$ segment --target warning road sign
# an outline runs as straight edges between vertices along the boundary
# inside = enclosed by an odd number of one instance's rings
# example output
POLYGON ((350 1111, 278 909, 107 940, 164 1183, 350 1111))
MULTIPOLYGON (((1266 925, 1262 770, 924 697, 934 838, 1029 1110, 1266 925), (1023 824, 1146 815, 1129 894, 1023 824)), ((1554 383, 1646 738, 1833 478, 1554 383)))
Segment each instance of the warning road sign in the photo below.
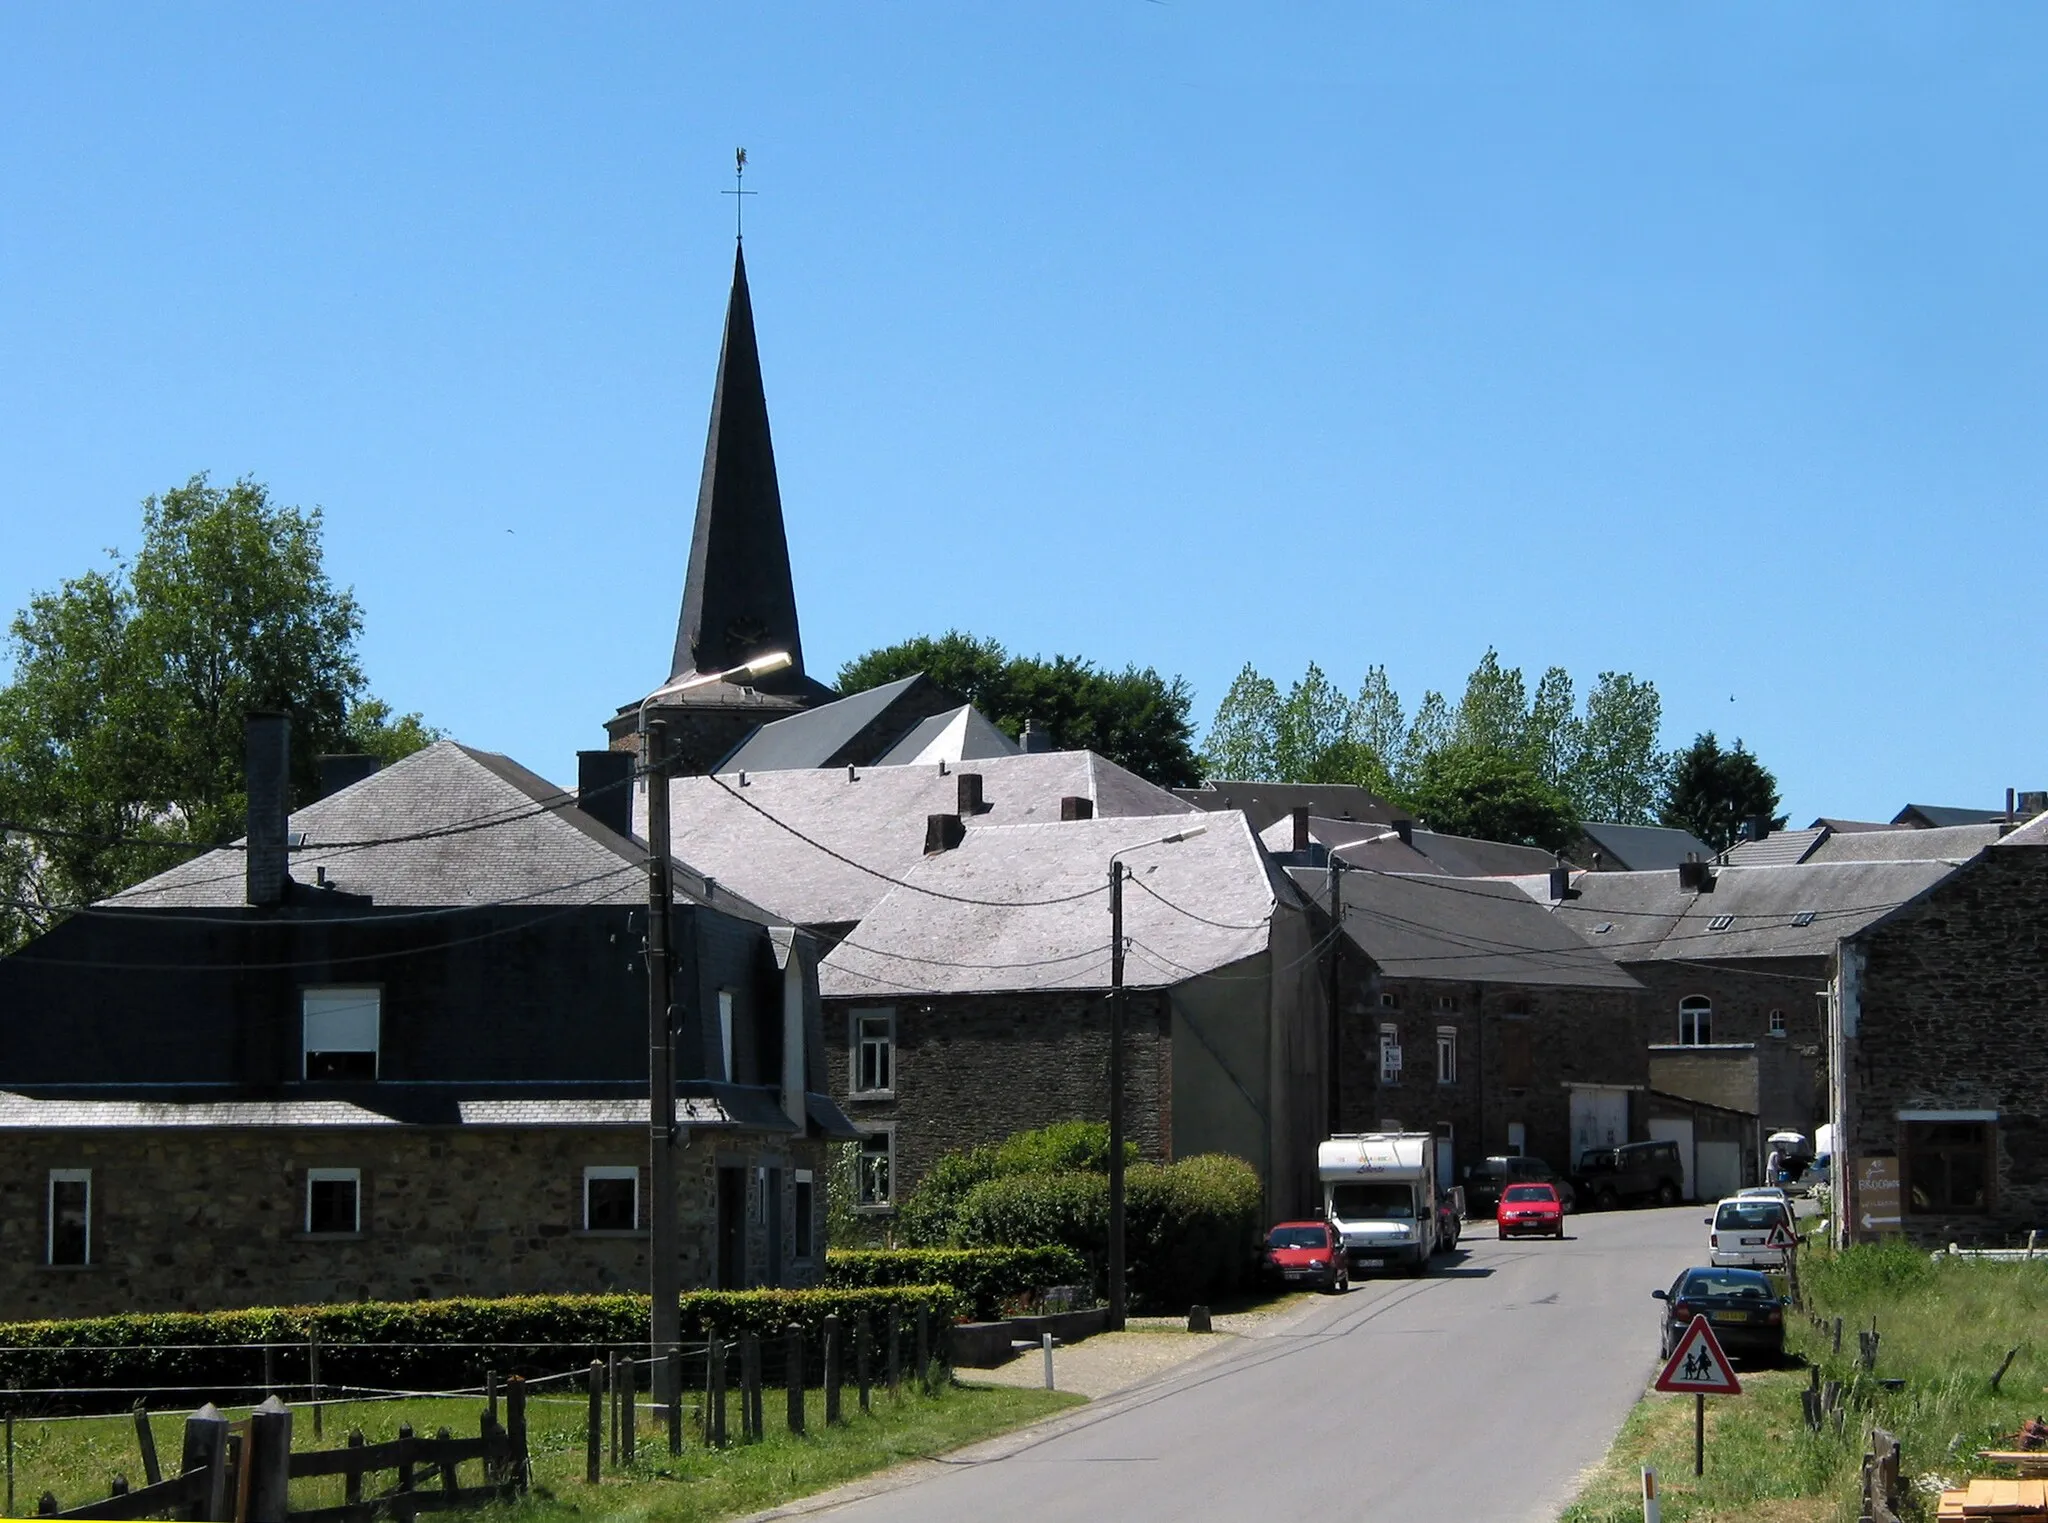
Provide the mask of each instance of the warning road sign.
POLYGON ((1797 1245, 1796 1237, 1784 1223, 1780 1222, 1772 1231, 1766 1246, 1775 1249, 1794 1249, 1797 1245))
POLYGON ((1730 1363, 1704 1315, 1696 1315, 1678 1343, 1653 1386, 1658 1392, 1727 1395, 1738 1395, 1742 1390, 1730 1363))

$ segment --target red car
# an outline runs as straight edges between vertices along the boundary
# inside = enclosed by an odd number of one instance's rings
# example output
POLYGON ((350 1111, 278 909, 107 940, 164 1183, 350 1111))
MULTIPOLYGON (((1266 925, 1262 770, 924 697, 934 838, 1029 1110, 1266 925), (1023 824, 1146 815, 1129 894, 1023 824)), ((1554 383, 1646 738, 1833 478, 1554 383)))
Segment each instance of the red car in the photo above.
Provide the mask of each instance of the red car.
POLYGON ((1554 1186, 1547 1184, 1522 1183, 1510 1185, 1501 1196, 1496 1215, 1498 1235, 1503 1240, 1513 1236, 1546 1235, 1562 1239, 1564 1235, 1563 1204, 1554 1186))
POLYGON ((1269 1232, 1263 1253, 1262 1272, 1267 1282, 1290 1285, 1312 1285, 1339 1294, 1349 1289, 1348 1262, 1335 1232, 1326 1221, 1301 1221, 1276 1224, 1269 1232))

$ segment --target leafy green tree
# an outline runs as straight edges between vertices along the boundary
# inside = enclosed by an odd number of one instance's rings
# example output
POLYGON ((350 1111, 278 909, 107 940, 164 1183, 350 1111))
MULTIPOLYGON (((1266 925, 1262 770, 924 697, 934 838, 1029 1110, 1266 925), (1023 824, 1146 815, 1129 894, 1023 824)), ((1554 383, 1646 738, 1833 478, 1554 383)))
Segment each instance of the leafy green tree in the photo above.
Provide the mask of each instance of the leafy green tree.
POLYGON ((1658 747, 1662 723, 1661 698, 1654 685, 1625 673, 1602 672, 1587 697, 1575 756, 1564 774, 1565 786, 1581 819, 1629 824, 1653 824, 1670 775, 1672 758, 1658 747))
POLYGON ((1529 730, 1529 702, 1520 668, 1502 668, 1496 651, 1490 646, 1469 678, 1454 719, 1453 739, 1455 744, 1517 756, 1527 754, 1529 730))
POLYGON ((940 637, 921 636, 867 652, 844 665, 838 675, 839 690, 849 694, 920 673, 975 706, 1015 738, 1029 721, 1048 733, 1059 748, 1093 750, 1163 787, 1188 786, 1199 781, 1200 771, 1192 744, 1192 693, 1182 677, 1164 678, 1154 668, 1103 669, 1084 659, 1060 655, 1051 658, 1011 655, 996 641, 951 630, 940 637))
POLYGON ((356 650, 362 616, 351 592, 334 589, 322 566, 321 514, 273 504, 263 485, 245 479, 217 489, 203 475, 142 504, 142 543, 132 563, 118 559, 35 598, 11 621, 12 678, 0 692, 0 887, 0 947, 10 947, 53 922, 65 905, 98 899, 178 860, 193 847, 217 844, 241 834, 245 812, 243 719, 251 709, 281 710, 293 717, 295 793, 312 796, 315 753, 360 748, 391 759, 434 737, 415 714, 393 719, 387 706, 368 698, 356 650))
POLYGON ((1222 780, 1267 780, 1279 777, 1277 758, 1279 715, 1282 700, 1277 685, 1248 663, 1238 674, 1219 705, 1203 747, 1203 769, 1206 777, 1222 780))
POLYGON ((1543 779, 1524 758, 1497 749, 1455 741, 1431 753, 1421 762, 1408 800, 1429 828, 1445 833, 1536 846, 1562 852, 1576 840, 1578 821, 1567 796, 1543 779))
POLYGON ((1396 780, 1392 774, 1401 763, 1407 731, 1402 701, 1388 679, 1383 664, 1369 667, 1354 703, 1351 733, 1353 740, 1377 758, 1390 788, 1396 780))
POLYGON ((1702 733, 1674 758, 1660 816, 1662 824, 1687 829, 1718 851, 1732 844, 1743 821, 1752 817, 1768 821, 1772 829, 1782 828, 1787 820, 1776 813, 1780 801, 1775 778, 1738 739, 1733 749, 1723 752, 1713 731, 1702 733))

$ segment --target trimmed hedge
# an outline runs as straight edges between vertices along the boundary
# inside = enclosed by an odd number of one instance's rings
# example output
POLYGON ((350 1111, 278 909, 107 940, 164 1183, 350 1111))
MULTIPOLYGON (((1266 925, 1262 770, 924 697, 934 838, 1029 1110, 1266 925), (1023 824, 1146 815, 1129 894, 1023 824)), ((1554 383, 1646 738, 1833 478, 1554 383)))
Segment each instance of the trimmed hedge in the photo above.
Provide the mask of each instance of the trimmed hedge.
POLYGON ((976 1320, 993 1320, 1003 1315, 1003 1305, 1053 1285, 1086 1285, 1093 1279, 1086 1261, 1067 1247, 1057 1244, 1031 1247, 926 1248, 834 1251, 827 1255, 825 1283, 836 1289, 942 1284, 957 1288, 970 1304, 970 1313, 976 1320))
MULTIPOLYGON (((197 1407, 205 1399, 234 1402, 262 1388, 265 1353, 248 1345, 270 1343, 270 1382, 281 1387, 305 1386, 309 1379, 306 1343, 311 1330, 319 1329, 322 1386, 433 1390, 475 1386, 487 1369, 503 1375, 558 1373, 648 1338, 649 1299, 632 1295, 569 1295, 253 1309, 207 1313, 130 1314, 75 1320, 0 1324, 0 1381, 30 1392, 61 1388, 77 1397, 23 1395, 21 1410, 105 1405, 108 1395, 133 1396, 152 1388, 183 1387, 148 1397, 154 1407, 197 1407)), ((688 1293, 680 1298, 683 1336, 690 1341, 748 1331, 778 1335, 793 1322, 818 1335, 828 1314, 850 1320, 865 1311, 878 1338, 892 1306, 900 1308, 904 1326, 913 1326, 919 1305, 928 1307, 937 1326, 965 1315, 968 1299, 948 1284, 867 1288, 688 1293)))
MULTIPOLYGON (((1136 1165, 1126 1175, 1126 1286, 1140 1307, 1174 1312, 1240 1288, 1251 1264, 1260 1228, 1261 1190, 1256 1172, 1241 1159, 1209 1154, 1163 1166, 1136 1165)), ((965 1245, 1064 1246, 1088 1261, 1098 1288, 1105 1286, 1107 1247, 1107 1178, 1091 1172, 998 1176, 972 1188, 958 1206, 955 1231, 965 1245)))
MULTIPOLYGON (((899 1211, 898 1228, 912 1244, 936 1247, 958 1242, 958 1213, 965 1199, 978 1186, 994 1178, 1076 1172, 1105 1174, 1108 1166, 1108 1127, 1102 1122, 1070 1121, 1012 1134, 1002 1142, 942 1155, 933 1163, 899 1211)), ((1135 1165, 1140 1158, 1135 1144, 1125 1143, 1126 1165, 1135 1165)))

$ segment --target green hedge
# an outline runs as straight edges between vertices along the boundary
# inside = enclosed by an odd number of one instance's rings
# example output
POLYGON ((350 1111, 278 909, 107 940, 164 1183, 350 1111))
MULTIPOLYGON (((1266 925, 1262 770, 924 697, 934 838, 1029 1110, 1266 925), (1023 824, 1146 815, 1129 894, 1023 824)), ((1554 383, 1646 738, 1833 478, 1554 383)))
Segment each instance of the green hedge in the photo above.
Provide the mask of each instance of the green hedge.
MULTIPOLYGON (((1208 1154, 1164 1166, 1136 1165, 1126 1175, 1126 1286, 1140 1308, 1176 1312, 1240 1288, 1251 1266, 1260 1228, 1261 1192, 1256 1172, 1240 1159, 1208 1154)), ((957 1208, 955 1232, 965 1246, 1063 1246, 1089 1263, 1098 1287, 1106 1287, 1107 1179, 1091 1172, 996 1176, 970 1189, 957 1208)))
POLYGON ((833 1251, 827 1257, 826 1284, 839 1289, 934 1284, 950 1285, 962 1293, 977 1320, 991 1320, 1003 1315, 1003 1306, 1052 1285, 1087 1285, 1092 1278, 1087 1262, 1069 1248, 1057 1244, 1031 1247, 923 1248, 833 1251))
MULTIPOLYGON (((534 1375, 564 1371, 648 1338, 649 1298, 630 1295, 572 1295, 257 1309, 203 1313, 130 1314, 75 1320, 0 1324, 0 1382, 30 1393, 62 1388, 66 1396, 26 1394, 18 1399, 22 1411, 108 1406, 108 1397, 144 1395, 152 1388, 184 1387, 145 1396, 155 1408, 194 1408, 206 1399, 239 1404, 260 1391, 267 1373, 264 1352, 246 1345, 270 1343, 270 1382, 288 1390, 308 1383, 307 1339, 319 1329, 322 1385, 433 1391, 478 1385, 484 1372, 534 1375)), ((892 1306, 901 1309, 901 1325, 912 1328, 920 1304, 943 1326, 967 1314, 969 1300, 949 1284, 873 1288, 687 1293, 680 1300, 685 1340, 750 1331, 778 1335, 793 1322, 818 1335, 826 1316, 867 1314, 879 1339, 892 1306)))
MULTIPOLYGON (((959 1210, 972 1190, 994 1178, 1061 1173, 1106 1173, 1108 1162, 1108 1129, 1105 1123, 1071 1121, 1013 1134, 1002 1142, 943 1155, 934 1162, 899 1211, 898 1228, 912 1244, 937 1247, 955 1243, 959 1236, 959 1210)), ((1125 1143, 1126 1165, 1136 1165, 1139 1156, 1135 1144, 1125 1143)))

